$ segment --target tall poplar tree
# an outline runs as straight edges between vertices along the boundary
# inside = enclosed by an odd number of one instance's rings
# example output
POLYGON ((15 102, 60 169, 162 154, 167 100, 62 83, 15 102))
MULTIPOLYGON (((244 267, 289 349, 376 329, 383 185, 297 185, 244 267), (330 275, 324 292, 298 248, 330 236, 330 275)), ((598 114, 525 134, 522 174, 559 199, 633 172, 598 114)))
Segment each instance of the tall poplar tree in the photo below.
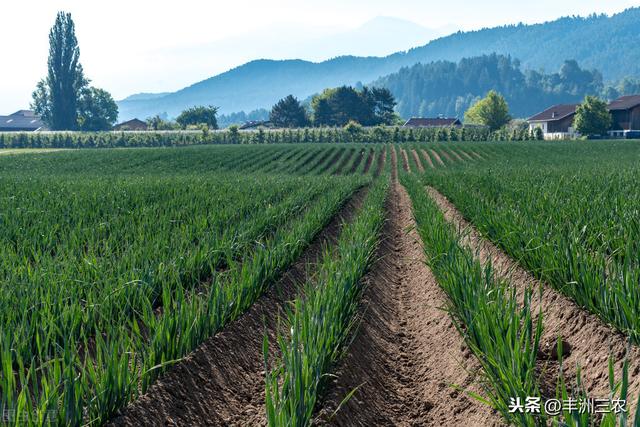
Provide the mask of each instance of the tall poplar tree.
POLYGON ((49 35, 49 41, 50 45, 49 52, 47 77, 39 82, 33 96, 32 108, 52 130, 75 130, 78 126, 78 105, 82 89, 88 85, 88 81, 85 79, 82 67, 79 61, 80 53, 76 36, 74 23, 69 13, 59 12, 49 35))

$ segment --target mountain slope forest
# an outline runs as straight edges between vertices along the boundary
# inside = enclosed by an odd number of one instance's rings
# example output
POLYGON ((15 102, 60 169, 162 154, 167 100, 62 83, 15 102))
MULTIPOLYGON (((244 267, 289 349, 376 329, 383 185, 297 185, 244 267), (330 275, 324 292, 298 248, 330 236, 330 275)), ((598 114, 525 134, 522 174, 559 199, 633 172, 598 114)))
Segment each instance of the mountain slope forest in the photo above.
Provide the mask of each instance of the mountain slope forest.
POLYGON ((582 69, 576 61, 571 60, 564 63, 558 72, 548 74, 532 70, 522 71, 520 61, 507 56, 492 54, 462 60, 458 63, 447 61, 440 61, 403 68, 398 72, 379 79, 373 85, 388 88, 398 101, 397 110, 402 117, 414 116, 431 117, 440 114, 453 117, 462 117, 469 106, 492 89, 501 93, 510 105, 511 114, 516 117, 526 117, 557 103, 579 103, 587 94, 600 94, 603 90, 603 80, 600 72, 582 69))
POLYGON ((289 93, 303 99, 328 87, 354 85, 359 82, 368 83, 406 67, 438 61, 458 61, 465 58, 494 53, 519 58, 521 69, 557 71, 567 59, 573 59, 586 69, 599 69, 605 81, 617 81, 627 76, 640 76, 640 33, 637 29, 640 25, 640 8, 631 8, 616 15, 593 15, 586 17, 566 17, 550 22, 532 25, 517 24, 468 32, 460 32, 433 41, 423 46, 383 57, 364 57, 345 56, 318 63, 300 60, 256 60, 173 93, 157 97, 146 96, 129 98, 119 103, 121 119, 136 117, 144 118, 164 113, 173 118, 186 107, 194 105, 217 105, 224 114, 269 107, 289 93))

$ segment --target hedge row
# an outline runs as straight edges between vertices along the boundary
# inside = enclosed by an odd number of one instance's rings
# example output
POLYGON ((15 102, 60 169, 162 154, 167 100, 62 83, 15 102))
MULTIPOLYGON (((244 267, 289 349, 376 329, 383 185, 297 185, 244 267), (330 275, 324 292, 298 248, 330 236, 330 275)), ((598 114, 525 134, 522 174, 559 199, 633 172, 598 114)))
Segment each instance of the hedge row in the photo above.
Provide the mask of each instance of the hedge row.
POLYGON ((313 128, 282 130, 268 130, 246 131, 229 130, 213 132, 206 131, 198 132, 173 132, 169 133, 157 132, 53 133, 0 133, 0 148, 102 148, 125 147, 159 147, 216 144, 257 144, 300 143, 397 142, 442 142, 447 141, 528 140, 536 139, 536 135, 531 134, 526 130, 502 130, 495 132, 482 128, 431 128, 417 129, 393 127, 358 128, 313 128))

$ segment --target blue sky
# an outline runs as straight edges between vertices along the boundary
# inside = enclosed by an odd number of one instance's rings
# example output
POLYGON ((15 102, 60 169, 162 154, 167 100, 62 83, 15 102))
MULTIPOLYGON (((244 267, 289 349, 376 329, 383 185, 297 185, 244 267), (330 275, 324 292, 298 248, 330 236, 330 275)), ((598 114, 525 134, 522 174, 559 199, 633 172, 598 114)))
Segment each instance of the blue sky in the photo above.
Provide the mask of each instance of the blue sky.
POLYGON ((118 99, 136 92, 155 92, 175 90, 258 57, 282 59, 297 57, 316 61, 340 54, 383 54, 425 43, 431 38, 461 29, 466 30, 520 22, 537 23, 568 15, 584 15, 594 12, 611 14, 633 6, 640 6, 640 1, 612 0, 540 0, 532 1, 510 0, 461 1, 429 0, 331 0, 315 1, 293 0, 241 0, 231 1, 183 0, 179 1, 155 0, 93 2, 84 0, 33 0, 6 2, 0 15, 0 38, 3 42, 3 58, 10 59, 0 67, 0 115, 28 106, 30 95, 37 81, 46 73, 47 35, 58 10, 71 11, 76 23, 81 50, 81 61, 87 74, 95 84, 108 90, 118 99), (366 43, 357 29, 375 17, 392 17, 409 21, 419 25, 399 25, 388 37, 388 43, 366 43), (345 43, 353 33, 360 35, 351 43, 345 43))

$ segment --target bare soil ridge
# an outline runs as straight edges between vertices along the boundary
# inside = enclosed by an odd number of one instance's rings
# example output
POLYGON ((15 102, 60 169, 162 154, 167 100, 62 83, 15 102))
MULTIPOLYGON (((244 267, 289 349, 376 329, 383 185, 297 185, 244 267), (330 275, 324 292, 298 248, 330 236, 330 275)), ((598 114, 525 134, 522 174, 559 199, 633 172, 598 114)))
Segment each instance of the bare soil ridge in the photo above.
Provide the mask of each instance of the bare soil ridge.
POLYGON ((419 156, 415 149, 412 149, 411 152, 415 162, 419 171, 420 172, 424 172, 425 170, 423 166, 419 156))
MULTIPOLYGON (((455 425, 476 426, 502 425, 501 418, 488 407, 456 390, 452 385, 475 391, 479 365, 465 345, 447 313, 440 308, 445 305, 446 298, 426 264, 420 238, 416 231, 409 197, 404 188, 394 178, 387 206, 388 219, 383 230, 383 237, 376 261, 365 278, 367 288, 363 297, 361 322, 356 336, 336 374, 336 379, 324 399, 316 419, 317 425, 358 426, 451 426, 455 425), (356 392, 332 418, 334 412, 344 397, 357 387, 356 392)), ((392 149, 393 171, 397 170, 397 157, 392 149)))
MULTIPOLYGON (((434 188, 428 187, 427 190, 443 212, 447 220, 460 230, 464 230, 464 243, 474 250, 482 263, 491 262, 499 276, 509 280, 517 289, 519 300, 523 297, 526 288, 542 289, 541 297, 537 298, 538 292, 534 293, 535 297, 532 302, 532 310, 535 314, 542 310, 544 330, 542 339, 543 347, 554 346, 559 335, 570 347, 570 353, 564 357, 564 370, 567 377, 574 378, 576 365, 582 367, 582 379, 588 393, 594 398, 606 398, 609 394, 608 360, 611 353, 614 357, 616 381, 621 380, 622 366, 626 353, 627 337, 601 321, 598 317, 581 308, 570 299, 546 284, 539 281, 490 241, 480 235, 473 225, 466 221, 452 203, 434 188)), ((629 356, 629 395, 634 406, 640 392, 640 348, 632 346, 629 356)), ((543 361, 542 371, 557 372, 557 361, 543 361)), ((543 384, 552 387, 556 384, 543 384)))
MULTIPOLYGON (((356 193, 312 242, 292 267, 248 311, 218 334, 210 338, 182 361, 170 369, 149 389, 147 393, 124 409, 109 425, 116 426, 147 426, 170 425, 174 426, 267 425, 264 410, 264 361, 262 352, 263 338, 266 331, 271 342, 275 343, 279 316, 287 303, 295 298, 301 286, 314 271, 316 264, 320 261, 325 245, 335 245, 343 223, 349 222, 362 205, 367 189, 363 188, 356 193)), ((272 345, 272 350, 277 351, 277 345, 272 345)))

